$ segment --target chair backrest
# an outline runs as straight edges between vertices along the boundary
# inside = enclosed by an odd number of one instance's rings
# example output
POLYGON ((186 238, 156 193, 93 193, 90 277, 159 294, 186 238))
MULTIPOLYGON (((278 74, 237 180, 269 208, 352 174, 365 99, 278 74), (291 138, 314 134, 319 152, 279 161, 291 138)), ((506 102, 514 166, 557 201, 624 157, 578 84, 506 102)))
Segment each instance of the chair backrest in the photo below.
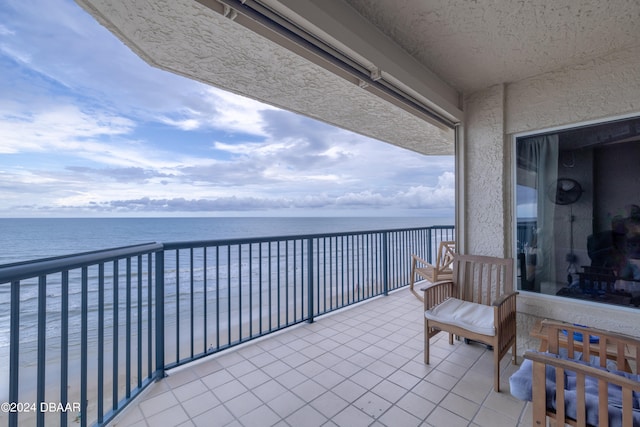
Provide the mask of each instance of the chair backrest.
POLYGON ((455 254, 455 241, 441 241, 439 245, 438 252, 436 256, 436 269, 440 272, 452 269, 451 265, 453 261, 455 254))
POLYGON ((503 295, 514 291, 513 264, 513 259, 484 256, 455 254, 453 261, 453 281, 456 287, 455 291, 458 298, 463 300, 487 305, 491 305, 498 298, 503 295))

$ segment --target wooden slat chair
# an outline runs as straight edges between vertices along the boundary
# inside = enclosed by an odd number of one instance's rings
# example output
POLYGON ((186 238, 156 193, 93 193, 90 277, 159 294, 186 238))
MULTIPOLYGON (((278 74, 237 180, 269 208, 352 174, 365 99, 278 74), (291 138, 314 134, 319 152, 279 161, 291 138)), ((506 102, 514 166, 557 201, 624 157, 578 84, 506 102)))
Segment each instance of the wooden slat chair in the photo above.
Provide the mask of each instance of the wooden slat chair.
POLYGON ((453 276, 453 271, 451 266, 455 252, 455 241, 443 241, 439 243, 435 266, 429 263, 417 255, 412 255, 412 262, 410 282, 410 289, 413 293, 416 278, 416 274, 432 283, 442 280, 450 280, 453 276))
POLYGON ((640 426, 640 415, 633 403, 633 398, 640 393, 640 338, 594 328, 546 320, 542 323, 547 326, 548 353, 526 351, 523 358, 532 360, 532 426, 555 425, 588 426, 597 425, 603 427, 613 425, 620 425, 624 427, 640 426), (575 389, 571 392, 564 389, 569 387, 566 377, 569 372, 575 377, 575 389), (559 356, 561 347, 567 347, 566 356, 559 356), (593 382, 597 382, 598 393, 593 393, 593 382), (614 401, 618 394, 623 398, 620 402, 614 401), (556 407, 551 408, 546 405, 550 402, 556 407), (591 387, 585 387, 588 381, 592 383, 591 387), (552 392, 553 398, 546 395, 552 392), (554 381, 549 385, 550 377, 554 381), (620 374, 627 371, 629 375, 620 374), (567 414, 567 408, 572 412, 567 414))
POLYGON ((500 362, 511 347, 514 365, 516 361, 516 294, 513 288, 513 260, 493 257, 455 254, 452 264, 453 270, 451 280, 428 285, 422 289, 424 293, 424 362, 429 365, 429 339, 441 331, 449 332, 449 343, 453 345, 453 334, 465 338, 492 346, 494 354, 494 390, 498 393, 500 385, 500 362))

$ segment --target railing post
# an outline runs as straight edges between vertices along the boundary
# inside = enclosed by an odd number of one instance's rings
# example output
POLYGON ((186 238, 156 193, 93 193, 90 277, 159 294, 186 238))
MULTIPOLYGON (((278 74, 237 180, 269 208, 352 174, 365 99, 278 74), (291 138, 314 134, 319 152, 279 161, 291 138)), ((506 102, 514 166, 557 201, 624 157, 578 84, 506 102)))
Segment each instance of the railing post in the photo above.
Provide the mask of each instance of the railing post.
POLYGON ((313 285, 314 283, 313 278, 314 274, 313 263, 313 239, 308 237, 307 242, 307 272, 308 294, 308 313, 309 317, 307 321, 309 323, 313 323, 314 319, 314 302, 313 285))
MULTIPOLYGON (((46 276, 40 276, 38 280, 38 304, 37 327, 37 387, 36 402, 37 400, 38 409, 45 400, 45 385, 46 375, 45 371, 46 361, 45 355, 46 341, 46 315, 47 311, 46 290, 47 285, 46 276)), ((45 419, 44 418, 45 412, 37 410, 37 426, 44 426, 45 419)), ((82 347, 83 352, 86 349, 82 347)), ((84 294, 81 296, 84 298, 84 294)))
POLYGON ((88 267, 86 266, 81 268, 81 354, 80 404, 81 404, 80 419, 80 423, 81 427, 86 427, 89 421, 87 416, 88 412, 88 353, 88 272, 88 267))
MULTIPOLYGON (((9 402, 14 404, 19 402, 18 384, 19 376, 19 355, 20 305, 20 281, 11 281, 11 295, 10 346, 9 373, 10 380, 9 383, 9 402)), ((18 427, 18 412, 9 412, 9 427, 18 427)))
POLYGON ((164 336, 165 336, 164 325, 165 321, 164 316, 164 253, 165 255, 164 249, 156 253, 155 278, 156 285, 155 306, 156 332, 155 337, 156 349, 156 361, 155 380, 158 381, 165 377, 165 362, 164 357, 165 353, 164 336))
POLYGON ((384 231, 383 234, 383 249, 382 247, 383 253, 382 255, 383 259, 383 292, 385 296, 388 296, 389 286, 389 265, 390 259, 389 261, 388 241, 389 235, 388 237, 388 232, 384 231))

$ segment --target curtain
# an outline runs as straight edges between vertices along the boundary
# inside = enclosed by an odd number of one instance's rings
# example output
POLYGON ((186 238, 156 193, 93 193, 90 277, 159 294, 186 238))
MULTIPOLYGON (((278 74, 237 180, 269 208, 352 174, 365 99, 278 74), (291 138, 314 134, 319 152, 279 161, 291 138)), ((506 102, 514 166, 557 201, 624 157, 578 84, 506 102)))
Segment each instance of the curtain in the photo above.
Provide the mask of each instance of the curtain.
POLYGON ((533 263, 528 265, 533 269, 528 273, 535 276, 535 289, 539 291, 541 283, 545 281, 556 282, 554 218, 555 220, 555 205, 548 196, 548 190, 551 184, 557 179, 559 150, 558 143, 558 134, 526 138, 518 142, 517 153, 519 165, 531 170, 535 179, 530 184, 536 185, 537 193, 536 208, 537 220, 536 231, 528 251, 533 263))

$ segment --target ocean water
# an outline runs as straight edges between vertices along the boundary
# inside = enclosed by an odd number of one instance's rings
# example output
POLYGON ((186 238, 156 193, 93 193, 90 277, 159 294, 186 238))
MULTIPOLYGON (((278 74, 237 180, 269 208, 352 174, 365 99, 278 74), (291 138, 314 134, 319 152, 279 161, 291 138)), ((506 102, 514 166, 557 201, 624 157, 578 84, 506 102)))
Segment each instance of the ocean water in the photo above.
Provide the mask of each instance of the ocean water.
POLYGON ((0 265, 42 258, 118 247, 153 242, 165 243, 183 241, 277 236, 409 228, 439 225, 453 225, 453 218, 383 217, 276 217, 258 218, 250 217, 232 218, 228 217, 218 218, 67 218, 33 219, 29 218, 9 219, 0 218, 0 265))

